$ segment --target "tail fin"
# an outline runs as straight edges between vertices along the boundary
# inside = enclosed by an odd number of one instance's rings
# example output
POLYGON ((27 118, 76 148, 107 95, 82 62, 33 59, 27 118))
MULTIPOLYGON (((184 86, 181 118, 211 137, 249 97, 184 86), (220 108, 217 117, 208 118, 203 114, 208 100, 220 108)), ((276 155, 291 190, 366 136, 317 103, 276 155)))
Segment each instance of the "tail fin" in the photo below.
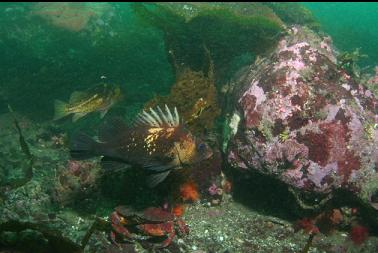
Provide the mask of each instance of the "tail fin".
POLYGON ((57 120, 64 117, 68 115, 65 110, 67 104, 59 100, 55 100, 54 103, 55 112, 54 115, 54 119, 52 120, 57 120))
POLYGON ((90 158, 96 156, 95 149, 97 142, 94 140, 89 136, 83 133, 80 133, 73 137, 71 141, 70 152, 71 157, 74 159, 81 160, 90 158))

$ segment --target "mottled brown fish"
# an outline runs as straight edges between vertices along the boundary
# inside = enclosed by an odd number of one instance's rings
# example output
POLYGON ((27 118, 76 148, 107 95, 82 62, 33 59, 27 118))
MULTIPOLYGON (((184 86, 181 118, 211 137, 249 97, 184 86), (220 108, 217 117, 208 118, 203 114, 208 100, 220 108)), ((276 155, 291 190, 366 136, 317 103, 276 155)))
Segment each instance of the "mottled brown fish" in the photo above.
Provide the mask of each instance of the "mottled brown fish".
POLYGON ((73 92, 68 103, 63 102, 55 99, 55 109, 54 120, 60 119, 73 113, 73 120, 74 122, 83 117, 87 114, 91 112, 99 111, 102 119, 107 112, 114 104, 120 100, 122 96, 121 91, 119 87, 104 83, 100 83, 100 84, 83 92, 77 91, 73 92))
POLYGON ((71 144, 71 156, 75 159, 86 159, 95 156, 103 156, 102 161, 104 167, 113 167, 128 164, 134 167, 143 167, 149 174, 147 182, 150 187, 154 187, 165 179, 172 170, 183 168, 209 158, 212 154, 211 148, 204 142, 194 136, 181 123, 176 107, 173 112, 166 106, 164 113, 159 106, 155 110, 151 108, 149 112, 144 111, 139 114, 133 125, 129 128, 121 119, 113 119, 105 123, 99 132, 99 141, 95 141, 90 137, 82 133, 75 137, 71 144))

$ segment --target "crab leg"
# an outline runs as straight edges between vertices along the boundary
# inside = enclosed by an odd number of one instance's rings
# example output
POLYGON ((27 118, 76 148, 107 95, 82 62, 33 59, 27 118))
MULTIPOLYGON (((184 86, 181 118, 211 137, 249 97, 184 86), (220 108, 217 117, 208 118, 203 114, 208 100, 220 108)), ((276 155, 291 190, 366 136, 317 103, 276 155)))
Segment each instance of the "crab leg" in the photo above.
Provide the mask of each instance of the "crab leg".
POLYGON ((124 235, 122 236, 125 237, 126 241, 131 241, 133 240, 133 236, 124 225, 122 222, 122 217, 121 217, 116 213, 115 212, 111 215, 111 219, 112 223, 111 225, 114 231, 112 232, 111 237, 112 241, 115 241, 116 237, 116 234, 124 235))
POLYGON ((172 241, 176 234, 175 230, 171 230, 173 231, 168 235, 167 239, 166 239, 161 243, 162 244, 156 247, 159 249, 164 248, 170 245, 172 241))
POLYGON ((112 224, 112 226, 116 233, 121 234, 130 240, 134 239, 133 238, 133 234, 132 234, 124 227, 119 226, 112 224))
POLYGON ((179 235, 184 236, 184 235, 188 235, 189 233, 189 228, 187 224, 181 219, 177 219, 176 222, 177 229, 179 233, 179 235))
POLYGON ((121 246, 116 240, 116 236, 115 232, 112 231, 110 234, 110 238, 113 244, 114 244, 118 247, 122 247, 121 246))

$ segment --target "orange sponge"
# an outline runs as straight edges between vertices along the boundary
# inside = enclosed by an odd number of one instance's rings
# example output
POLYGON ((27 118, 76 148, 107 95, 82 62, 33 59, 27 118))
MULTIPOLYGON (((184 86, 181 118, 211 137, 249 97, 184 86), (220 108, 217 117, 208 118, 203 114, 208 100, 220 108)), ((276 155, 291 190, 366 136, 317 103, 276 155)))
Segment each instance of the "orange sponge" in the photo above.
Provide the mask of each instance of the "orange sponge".
POLYGON ((199 194, 197 189, 197 185, 194 182, 190 181, 191 182, 187 182, 180 186, 180 195, 183 201, 193 201, 193 202, 199 199, 199 194))
POLYGON ((173 207, 172 212, 175 216, 180 217, 184 214, 185 208, 185 206, 181 204, 177 204, 179 205, 176 205, 173 207))

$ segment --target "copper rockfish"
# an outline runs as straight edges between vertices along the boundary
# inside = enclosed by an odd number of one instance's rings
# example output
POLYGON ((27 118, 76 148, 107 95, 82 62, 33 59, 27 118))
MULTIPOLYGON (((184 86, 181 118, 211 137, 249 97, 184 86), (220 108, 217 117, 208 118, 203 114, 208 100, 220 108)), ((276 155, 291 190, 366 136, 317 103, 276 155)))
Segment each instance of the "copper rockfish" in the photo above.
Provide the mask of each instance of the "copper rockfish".
POLYGON ((86 134, 81 133, 74 138, 71 144, 71 156, 75 159, 85 159, 97 156, 103 156, 102 161, 103 167, 111 167, 128 164, 134 167, 141 167, 148 172, 147 184, 152 188, 163 181, 173 169, 180 169, 209 158, 212 154, 211 148, 204 142, 194 136, 181 123, 176 107, 173 112, 165 105, 165 113, 158 106, 155 110, 150 107, 150 112, 144 111, 138 115, 134 123, 131 127, 127 126, 121 119, 116 118, 106 122, 100 129, 98 137, 99 141, 94 140, 86 134))
POLYGON ((109 109, 122 98, 121 89, 117 86, 112 85, 105 83, 101 83, 85 91, 76 91, 72 93, 70 99, 68 103, 63 102, 59 100, 55 100, 55 110, 54 121, 74 113, 73 118, 72 118, 74 122, 88 114, 92 112, 99 111, 102 119, 109 109))

